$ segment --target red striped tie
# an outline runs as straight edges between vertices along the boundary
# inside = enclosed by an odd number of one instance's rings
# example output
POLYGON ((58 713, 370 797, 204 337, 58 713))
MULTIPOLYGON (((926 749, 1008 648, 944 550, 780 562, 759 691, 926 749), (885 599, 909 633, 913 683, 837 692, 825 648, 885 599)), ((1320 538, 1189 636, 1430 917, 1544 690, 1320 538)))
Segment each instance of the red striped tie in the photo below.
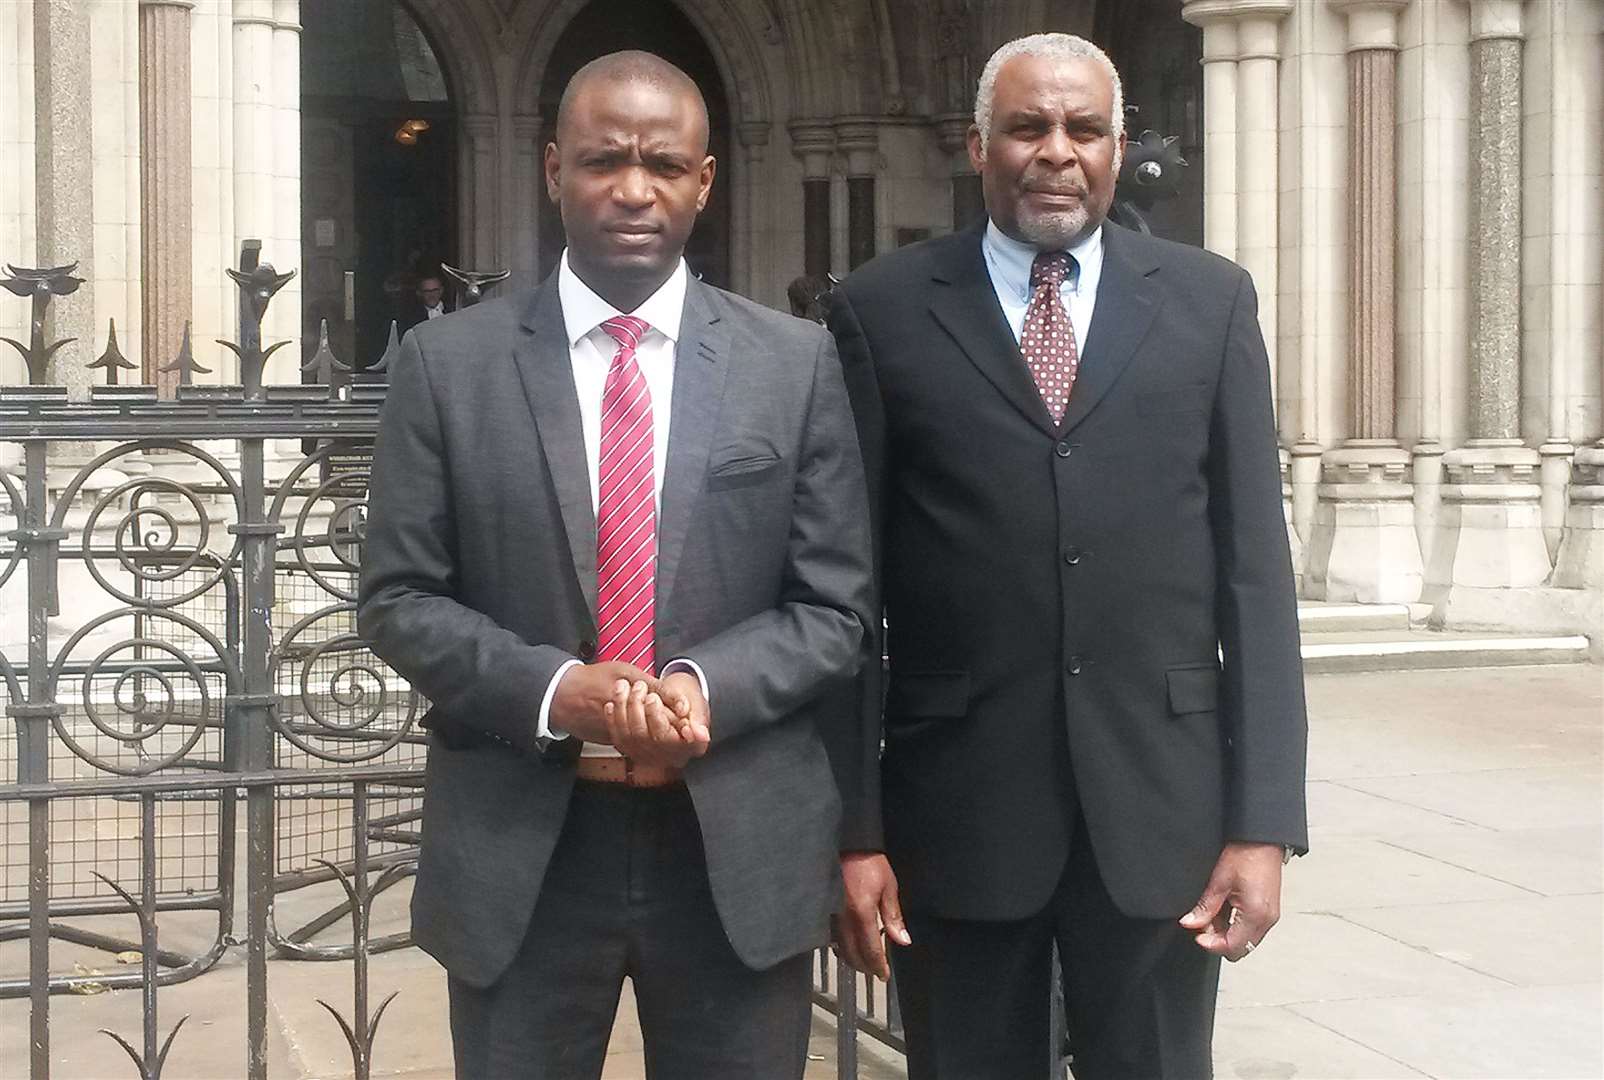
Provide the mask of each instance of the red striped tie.
POLYGON ((633 316, 618 316, 600 324, 619 346, 609 369, 602 399, 598 496, 598 659, 628 662, 655 675, 655 567, 656 561, 653 408, 648 385, 635 359, 636 348, 651 327, 633 316))

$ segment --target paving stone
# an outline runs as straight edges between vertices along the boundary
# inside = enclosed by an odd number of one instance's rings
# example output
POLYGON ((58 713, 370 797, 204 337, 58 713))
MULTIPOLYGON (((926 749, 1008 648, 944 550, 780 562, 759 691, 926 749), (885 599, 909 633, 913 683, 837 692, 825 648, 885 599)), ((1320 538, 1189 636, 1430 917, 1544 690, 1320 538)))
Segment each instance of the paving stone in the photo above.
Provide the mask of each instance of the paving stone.
POLYGON ((1432 1076, 1469 1080, 1494 1080, 1598 1077, 1604 1074, 1604 1005, 1597 980, 1581 986, 1513 988, 1479 994, 1427 994, 1382 1001, 1335 1001, 1295 1005, 1292 1010, 1366 1046, 1432 1076))
POLYGON ((1219 1003, 1221 1008, 1286 1005, 1301 1002, 1354 999, 1371 1000, 1411 994, 1455 993, 1467 988, 1491 990, 1507 987, 1509 983, 1430 954, 1425 949, 1408 945, 1334 915, 1298 914, 1283 918, 1253 955, 1240 963, 1223 965, 1219 1003))
POLYGON ((1521 986, 1582 984, 1600 979, 1604 937, 1604 895, 1526 898, 1517 900, 1365 909, 1340 913, 1343 918, 1407 944, 1521 986))
POLYGON ((1214 1052, 1215 1073, 1218 1080, 1389 1080, 1420 1077, 1426 1075, 1331 1031, 1283 1007, 1220 1008, 1217 1013, 1214 1052))

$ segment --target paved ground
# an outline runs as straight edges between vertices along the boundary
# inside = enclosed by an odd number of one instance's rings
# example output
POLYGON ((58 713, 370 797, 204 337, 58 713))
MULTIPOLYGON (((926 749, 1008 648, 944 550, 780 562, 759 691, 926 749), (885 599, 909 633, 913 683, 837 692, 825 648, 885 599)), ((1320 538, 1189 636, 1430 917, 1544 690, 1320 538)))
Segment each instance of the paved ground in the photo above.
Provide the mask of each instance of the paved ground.
MULTIPOLYGON (((1221 992, 1215 1059, 1221 1078, 1604 1077, 1604 942, 1604 669, 1594 667, 1313 676, 1310 805, 1315 852, 1289 871, 1284 922, 1249 962, 1228 969, 1221 992)), ((272 970, 271 1058, 274 1077, 346 1078, 352 1065, 343 1037, 316 997, 350 1012, 349 968, 340 964, 276 963, 272 970)), ((373 1007, 392 989, 400 989, 377 1034, 374 1076, 449 1077, 443 986, 437 967, 413 950, 373 958, 373 1007)), ((242 960, 235 952, 211 975, 160 992, 161 1028, 189 1012, 163 1076, 222 1080, 242 1075, 242 960)), ((132 1068, 99 1027, 138 1037, 138 994, 115 992, 55 999, 54 1080, 133 1076, 132 1068)), ((26 1076, 26 1003, 0 1001, 0 1077, 26 1076)), ((642 1076, 638 1034, 625 1001, 605 1076, 614 1080, 642 1076)), ((822 1021, 816 1026, 810 1077, 834 1076, 833 1030, 822 1021)), ((17 942, 0 946, 0 975, 14 975, 26 960, 17 942)), ((870 1080, 901 1075, 882 1058, 867 1058, 861 1075, 870 1080)), ((381 900, 380 922, 396 925, 403 896, 381 900)), ((57 958, 105 969, 107 957, 86 952, 57 958)), ((175 926, 163 942, 177 945, 200 928, 175 926)))

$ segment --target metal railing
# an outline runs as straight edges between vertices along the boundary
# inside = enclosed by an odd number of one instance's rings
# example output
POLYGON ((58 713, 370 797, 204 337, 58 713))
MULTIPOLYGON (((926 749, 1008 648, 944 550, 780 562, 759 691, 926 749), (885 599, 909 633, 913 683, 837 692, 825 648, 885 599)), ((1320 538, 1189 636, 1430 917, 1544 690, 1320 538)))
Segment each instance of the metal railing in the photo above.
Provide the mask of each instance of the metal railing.
MULTIPOLYGON (((43 380, 57 346, 45 340, 46 308, 73 289, 72 267, 11 271, 0 285, 32 300, 33 334, 23 353, 33 385, 0 388, 0 445, 21 445, 21 470, 0 468, 0 600, 26 609, 26 649, 0 653, 5 712, 0 731, 0 938, 26 950, 26 970, 0 973, 0 997, 28 998, 28 1070, 34 1080, 51 1075, 53 996, 120 988, 141 992, 139 1032, 106 1032, 128 1053, 131 1075, 156 1080, 170 1054, 184 1055, 183 1021, 160 1016, 161 988, 203 976, 227 956, 245 954, 244 1031, 238 1075, 267 1077, 270 961, 347 961, 352 981, 344 1008, 320 999, 342 1031, 358 1079, 374 1071, 381 1018, 397 987, 373 1007, 368 958, 411 943, 404 928, 378 933, 374 907, 415 871, 425 743, 417 724, 424 703, 356 637, 354 616, 367 480, 366 450, 376 431, 390 349, 377 365, 352 371, 321 344, 305 367, 320 383, 266 387, 260 325, 271 298, 290 277, 256 264, 252 247, 232 275, 240 290, 241 323, 238 385, 196 387, 191 343, 170 366, 182 383, 169 401, 148 386, 117 385, 116 333, 95 366, 108 380, 79 402, 43 380), (122 961, 92 968, 62 962, 87 951, 122 961)), ((838 1023, 837 1076, 856 1078, 860 1033, 900 1052, 900 1027, 886 989, 848 971, 825 949, 816 957, 815 1002, 852 1022, 838 1023)))

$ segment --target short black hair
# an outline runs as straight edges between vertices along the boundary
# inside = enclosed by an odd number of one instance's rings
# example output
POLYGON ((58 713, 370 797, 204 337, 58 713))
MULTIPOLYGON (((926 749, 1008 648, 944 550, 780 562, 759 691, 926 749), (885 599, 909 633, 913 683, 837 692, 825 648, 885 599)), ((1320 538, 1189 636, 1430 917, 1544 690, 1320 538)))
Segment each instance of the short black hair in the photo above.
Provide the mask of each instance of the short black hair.
POLYGON ((705 100, 696 82, 682 69, 660 56, 643 50, 623 50, 601 56, 580 68, 569 81, 560 99, 556 122, 556 136, 559 140, 574 100, 585 84, 595 79, 622 80, 642 82, 666 92, 690 94, 702 118, 705 132, 711 129, 705 100))

